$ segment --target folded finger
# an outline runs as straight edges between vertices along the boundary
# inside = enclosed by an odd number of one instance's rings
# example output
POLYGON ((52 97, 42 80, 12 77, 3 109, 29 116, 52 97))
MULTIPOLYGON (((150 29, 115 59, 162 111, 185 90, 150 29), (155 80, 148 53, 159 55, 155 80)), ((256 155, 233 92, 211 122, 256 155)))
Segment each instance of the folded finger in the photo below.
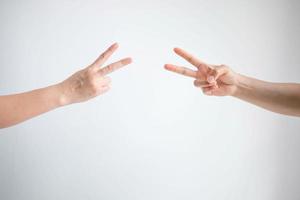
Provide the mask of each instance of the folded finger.
POLYGON ((194 83, 195 86, 198 87, 205 88, 206 87, 210 87, 214 85, 214 84, 207 82, 208 81, 195 80, 194 83))
POLYGON ((219 65, 221 66, 217 66, 209 72, 207 79, 208 82, 212 83, 216 81, 216 79, 217 81, 219 77, 224 75, 225 74, 229 72, 229 68, 225 65, 219 65))
POLYGON ((213 92, 215 88, 213 87, 215 86, 212 86, 208 87, 202 88, 203 93, 207 95, 213 95, 213 92))

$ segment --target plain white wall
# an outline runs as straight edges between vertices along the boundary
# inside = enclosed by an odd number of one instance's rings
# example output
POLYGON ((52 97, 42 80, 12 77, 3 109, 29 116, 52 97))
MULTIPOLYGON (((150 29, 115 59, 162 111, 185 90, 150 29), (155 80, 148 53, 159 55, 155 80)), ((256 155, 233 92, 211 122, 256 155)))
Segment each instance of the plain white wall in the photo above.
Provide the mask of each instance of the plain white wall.
POLYGON ((221 98, 205 96, 193 86, 191 79, 175 75, 163 70, 164 63, 189 65, 172 53, 172 48, 178 46, 186 49, 208 62, 218 64, 224 63, 241 73, 271 81, 300 82, 299 54, 300 50, 300 20, 299 16, 300 2, 295 0, 254 0, 250 1, 232 0, 225 1, 217 0, 206 1, 202 0, 187 1, 171 0, 136 1, 64 0, 40 1, 29 0, 25 1, 1 0, 0 8, 0 95, 26 91, 58 82, 90 63, 109 45, 116 41, 120 43, 120 48, 111 61, 127 56, 133 56, 134 64, 111 75, 113 88, 110 92, 86 103, 61 108, 11 128, 0 130, 0 200, 36 200, 95 199, 117 200, 154 199, 263 200, 300 200, 300 121, 296 118, 278 115, 229 97, 221 98))

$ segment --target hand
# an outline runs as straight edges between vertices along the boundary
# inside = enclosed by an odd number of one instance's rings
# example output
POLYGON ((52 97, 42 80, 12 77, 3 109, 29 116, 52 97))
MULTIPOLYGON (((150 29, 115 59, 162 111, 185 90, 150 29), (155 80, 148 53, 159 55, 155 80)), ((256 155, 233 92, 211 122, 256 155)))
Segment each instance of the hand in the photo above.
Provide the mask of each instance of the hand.
POLYGON ((174 65, 172 64, 166 64, 164 69, 186 76, 190 77, 195 78, 194 85, 197 87, 201 88, 205 95, 223 96, 232 95, 236 92, 237 88, 237 83, 238 75, 234 72, 228 67, 224 65, 214 65, 208 64, 198 59, 192 55, 185 51, 179 48, 175 48, 174 51, 175 53, 183 58, 196 67, 196 70, 192 70, 188 68, 174 65))
POLYGON ((116 50, 118 48, 118 44, 116 43, 111 46, 103 53, 98 57, 94 63, 84 69, 77 72, 67 79, 58 85, 62 94, 61 99, 61 105, 65 105, 73 103, 82 102, 90 99, 106 92, 110 89, 111 79, 107 75, 114 71, 127 65, 132 62, 131 58, 126 58, 113 63, 106 66, 102 68, 101 67, 116 50))

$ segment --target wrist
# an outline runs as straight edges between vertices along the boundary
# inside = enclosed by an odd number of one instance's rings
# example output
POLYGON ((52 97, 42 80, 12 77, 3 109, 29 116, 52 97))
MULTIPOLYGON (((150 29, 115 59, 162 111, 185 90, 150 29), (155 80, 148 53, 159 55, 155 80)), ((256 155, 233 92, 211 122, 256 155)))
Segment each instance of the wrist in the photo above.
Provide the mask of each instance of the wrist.
POLYGON ((234 97, 239 97, 243 94, 245 90, 249 89, 248 80, 247 82, 247 77, 241 74, 238 74, 237 72, 236 77, 235 86, 235 90, 233 94, 231 95, 234 97))
POLYGON ((54 101, 57 107, 61 107, 69 104, 67 98, 66 93, 65 95, 65 90, 62 84, 63 83, 60 83, 52 86, 53 88, 53 93, 54 101))

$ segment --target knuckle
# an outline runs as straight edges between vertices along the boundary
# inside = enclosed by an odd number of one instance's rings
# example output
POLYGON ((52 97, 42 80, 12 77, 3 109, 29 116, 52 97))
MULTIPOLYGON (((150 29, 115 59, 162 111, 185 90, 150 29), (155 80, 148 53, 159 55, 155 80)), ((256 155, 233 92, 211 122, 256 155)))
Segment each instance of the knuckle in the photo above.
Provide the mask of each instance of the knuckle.
POLYGON ((200 63, 195 66, 198 68, 206 67, 203 65, 205 64, 200 63))
POLYGON ((98 86, 95 80, 93 79, 94 80, 90 80, 90 85, 93 90, 96 89, 97 89, 98 86))
POLYGON ((95 80, 94 75, 91 73, 87 73, 87 74, 86 78, 89 83, 93 83, 95 80))
POLYGON ((205 78, 205 77, 202 72, 198 70, 196 73, 197 79, 198 80, 204 80, 205 78))
POLYGON ((95 86, 96 88, 96 80, 94 76, 92 75, 88 75, 86 78, 87 85, 88 85, 93 89, 95 86))
POLYGON ((193 82, 194 86, 198 87, 198 81, 196 80, 193 82))
POLYGON ((100 60, 104 59, 106 57, 106 53, 102 53, 100 56, 100 60))
POLYGON ((92 77, 94 74, 95 70, 95 66, 89 66, 91 67, 87 68, 86 72, 86 76, 88 77, 92 77))
POLYGON ((221 64, 219 68, 225 70, 223 71, 228 71, 229 70, 229 66, 225 65, 226 64, 221 64))
POLYGON ((111 78, 109 77, 105 77, 101 78, 101 83, 102 85, 106 85, 111 83, 111 78))
POLYGON ((111 84, 107 84, 106 86, 108 90, 109 89, 111 88, 111 84))
POLYGON ((111 71, 113 69, 113 65, 111 64, 107 66, 107 71, 111 71))
POLYGON ((206 95, 211 95, 213 93, 209 90, 205 90, 204 93, 206 95))
POLYGON ((106 67, 101 70, 102 75, 103 74, 107 74, 109 70, 109 66, 106 67))
POLYGON ((98 83, 99 84, 94 84, 91 88, 91 93, 94 95, 99 95, 104 89, 105 88, 109 87, 106 85, 102 85, 98 83))
POLYGON ((213 75, 217 75, 220 71, 220 68, 215 68, 212 73, 213 75))
POLYGON ((91 85, 91 92, 93 95, 97 94, 99 89, 98 89, 97 85, 93 85, 95 84, 91 85))
POLYGON ((106 86, 101 88, 101 93, 103 93, 109 90, 110 90, 111 86, 110 88, 110 85, 104 85, 106 86))

